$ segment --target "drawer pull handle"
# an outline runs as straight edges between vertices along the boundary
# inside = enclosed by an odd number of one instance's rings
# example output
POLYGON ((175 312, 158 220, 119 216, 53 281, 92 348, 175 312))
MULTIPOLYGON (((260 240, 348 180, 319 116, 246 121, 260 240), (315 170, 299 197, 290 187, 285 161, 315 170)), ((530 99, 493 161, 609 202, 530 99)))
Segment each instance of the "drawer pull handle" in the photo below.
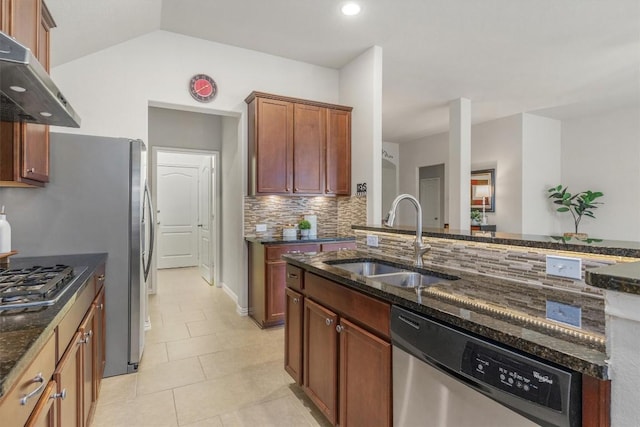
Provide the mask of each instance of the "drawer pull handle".
POLYGON ((97 279, 99 280, 97 281, 103 281, 105 280, 105 276, 106 275, 102 274, 100 275, 99 275, 97 279))
POLYGON ((333 323, 333 320, 328 318, 326 318, 325 323, 328 327, 329 326, 333 323))
POLYGON ((104 309, 104 305, 102 302, 98 307, 99 310, 103 310, 104 309))
POLYGON ((303 252, 299 250, 292 250, 287 252, 290 254, 300 254, 303 252))
POLYGON ((288 274, 288 278, 293 279, 297 279, 299 278, 297 274, 289 273, 288 274))
POLYGON ((63 401, 66 397, 67 393, 65 388, 59 393, 55 393, 51 395, 51 398, 55 399, 59 398, 63 401))
POLYGON ((299 301, 299 298, 293 298, 294 305, 295 303, 296 305, 299 301))
POLYGON ((28 400, 33 397, 41 393, 43 389, 45 386, 45 382, 42 373, 38 373, 31 381, 33 383, 40 383, 40 385, 35 389, 20 399, 20 403, 22 406, 26 405, 28 400))
POLYGON ((32 168, 28 168, 25 170, 25 174, 34 173, 35 173, 35 169, 33 166, 32 168))
POLYGON ((341 325, 337 325, 336 327, 336 331, 337 333, 341 333, 344 329, 345 328, 341 325))

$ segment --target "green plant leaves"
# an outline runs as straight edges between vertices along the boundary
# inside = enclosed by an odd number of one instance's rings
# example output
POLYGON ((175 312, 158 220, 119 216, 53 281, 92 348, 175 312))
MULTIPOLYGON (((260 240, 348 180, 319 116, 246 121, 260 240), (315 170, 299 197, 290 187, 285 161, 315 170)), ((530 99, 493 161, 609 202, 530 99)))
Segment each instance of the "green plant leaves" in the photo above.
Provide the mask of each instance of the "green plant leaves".
POLYGON ((596 219, 592 210, 597 208, 602 202, 594 201, 598 198, 603 197, 603 192, 588 190, 572 194, 568 192, 568 187, 561 185, 546 190, 551 193, 547 198, 554 199, 553 204, 563 205, 555 210, 558 212, 569 212, 573 215, 576 233, 578 232, 578 226, 583 216, 587 216, 596 219))

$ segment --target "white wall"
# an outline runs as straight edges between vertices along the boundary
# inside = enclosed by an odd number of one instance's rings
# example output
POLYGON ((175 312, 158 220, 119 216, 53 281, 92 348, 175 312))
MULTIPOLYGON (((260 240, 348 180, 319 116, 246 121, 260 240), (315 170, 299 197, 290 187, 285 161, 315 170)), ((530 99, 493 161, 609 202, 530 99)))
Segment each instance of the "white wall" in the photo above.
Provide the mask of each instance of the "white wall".
POLYGON ((381 212, 383 219, 388 211, 394 199, 398 195, 399 183, 399 143, 382 142, 382 166, 381 189, 381 212))
POLYGON ((333 103, 338 101, 338 71, 284 58, 164 31, 156 31, 51 69, 52 77, 82 118, 81 129, 60 128, 55 131, 112 136, 123 136, 147 139, 147 109, 149 105, 174 105, 186 110, 206 112, 231 112, 244 113, 246 109, 245 99, 251 91, 257 90, 333 103), (209 73, 216 81, 219 90, 216 98, 209 104, 199 103, 190 96, 187 89, 190 78, 196 73, 209 73))
MULTIPOLYGON (((562 183, 569 186, 570 191, 595 190, 602 191, 605 195, 599 200, 605 203, 594 211, 596 219, 586 218, 581 221, 580 230, 594 237, 631 241, 640 241, 640 108, 625 108, 602 114, 564 121, 562 125, 562 183)), ((573 231, 573 222, 569 214, 562 214, 562 231, 573 231)))
MULTIPOLYGON (((425 166, 430 166, 448 163, 448 133, 442 133, 436 135, 399 145, 400 170, 399 181, 399 193, 407 193, 419 198, 419 168, 425 166)), ((398 215, 397 220, 399 225, 415 226, 415 210, 409 203, 398 206, 398 215)), ((448 180, 445 178, 444 201, 445 206, 444 219, 444 223, 448 222, 448 180)), ((446 165, 445 167, 445 176, 446 178, 446 165)))
POLYGON ((495 213, 487 213, 488 224, 496 224, 498 231, 520 233, 522 229, 522 205, 521 201, 522 189, 522 115, 515 115, 504 118, 474 125, 471 134, 471 170, 480 170, 490 168, 495 168, 495 213))
POLYGON ((352 119, 352 194, 356 194, 356 183, 367 183, 367 222, 380 224, 381 218, 381 178, 382 174, 381 165, 382 135, 382 48, 373 46, 340 70, 340 104, 353 106, 352 119))
POLYGON ((561 179, 561 121, 529 114, 522 114, 523 135, 522 142, 522 233, 542 235, 560 233, 559 224, 552 204, 548 198, 548 189, 559 184, 561 179))
MULTIPOLYGON (((148 107, 162 107, 234 117, 229 121, 224 120, 221 164, 223 204, 222 220, 223 274, 222 281, 237 299, 240 311, 247 308, 246 275, 246 250, 243 239, 243 196, 246 192, 246 106, 244 99, 254 90, 332 103, 340 103, 339 71, 275 56, 163 31, 156 31, 53 68, 51 72, 53 78, 82 118, 81 129, 56 128, 55 131, 110 136, 124 136, 148 140, 148 107), (190 78, 196 73, 208 73, 217 81, 218 94, 211 103, 203 104, 195 101, 187 91, 190 78)), ((359 127, 374 129, 370 118, 367 124, 359 127)), ((358 102, 355 109, 362 110, 367 106, 358 102)), ((357 83, 359 76, 353 75, 352 80, 357 83)), ((366 88, 371 94, 373 83, 366 88)), ((375 75, 371 69, 366 76, 375 75)))

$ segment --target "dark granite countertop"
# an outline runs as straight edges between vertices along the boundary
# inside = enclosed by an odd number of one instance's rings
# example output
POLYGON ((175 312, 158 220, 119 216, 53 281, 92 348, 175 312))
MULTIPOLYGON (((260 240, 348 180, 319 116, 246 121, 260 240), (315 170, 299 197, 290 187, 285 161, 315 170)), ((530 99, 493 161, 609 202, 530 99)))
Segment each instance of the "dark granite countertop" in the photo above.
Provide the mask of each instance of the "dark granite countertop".
POLYGON ((320 243, 334 241, 355 241, 355 235, 341 235, 333 233, 318 233, 318 235, 306 237, 286 238, 279 235, 265 235, 255 236, 249 235, 245 236, 245 240, 253 243, 270 244, 290 244, 297 243, 295 244, 310 243, 320 243))
POLYGON ((357 251, 342 251, 316 254, 289 254, 282 257, 288 262, 331 280, 408 309, 431 317, 489 339, 509 346, 534 356, 600 379, 608 379, 604 336, 597 333, 571 328, 516 309, 493 298, 498 293, 511 293, 515 298, 519 296, 525 297, 526 292, 537 293, 541 290, 531 287, 523 289, 524 284, 494 277, 440 267, 429 266, 428 270, 438 275, 460 276, 460 280, 446 280, 418 289, 399 288, 332 266, 331 262, 358 261, 380 259, 401 267, 417 270, 394 259, 357 251))
MULTIPOLYGON (((609 240, 594 238, 580 239, 573 237, 513 234, 513 233, 479 231, 466 231, 424 228, 422 236, 459 240, 499 244, 537 248, 578 252, 616 256, 640 258, 640 242, 628 241, 609 240)), ((415 235, 415 228, 401 226, 389 228, 378 225, 353 225, 351 229, 389 233, 415 235)))
POLYGON ((57 303, 38 311, 19 314, 11 311, 0 311, 0 398, 10 389, 16 380, 42 348, 57 325, 72 306, 79 291, 83 289, 87 280, 95 271, 97 267, 107 259, 107 253, 87 254, 16 258, 11 258, 10 268, 28 267, 35 265, 49 265, 62 264, 74 267, 77 273, 70 286, 57 303))
POLYGON ((585 282, 590 285, 604 289, 639 295, 640 295, 640 262, 633 262, 629 263, 620 263, 613 265, 592 270, 587 270, 585 276, 585 282))

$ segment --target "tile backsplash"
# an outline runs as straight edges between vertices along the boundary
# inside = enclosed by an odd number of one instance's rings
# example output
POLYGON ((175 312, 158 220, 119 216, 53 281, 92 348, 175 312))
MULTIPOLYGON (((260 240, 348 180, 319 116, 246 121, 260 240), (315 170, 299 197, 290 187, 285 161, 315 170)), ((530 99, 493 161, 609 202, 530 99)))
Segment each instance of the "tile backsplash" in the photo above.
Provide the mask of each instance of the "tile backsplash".
MULTIPOLYGON (((453 269, 469 272, 487 277, 487 287, 493 283, 492 278, 509 280, 511 284, 507 287, 503 284, 495 287, 495 298, 505 306, 538 317, 545 317, 545 300, 552 300, 576 306, 582 307, 583 329, 604 335, 604 290, 587 285, 583 279, 579 280, 546 275, 546 254, 576 257, 582 258, 582 279, 584 275, 584 270, 624 262, 638 261, 638 259, 533 248, 450 239, 429 237, 424 240, 431 245, 431 250, 424 255, 425 269, 431 266, 443 266, 453 269)), ((358 249, 381 255, 396 257, 405 261, 413 262, 415 236, 355 230, 356 242, 358 249), (379 247, 367 247, 366 242, 366 234, 376 234, 379 238, 379 247)), ((474 299, 474 291, 470 290, 469 298, 474 299)))
POLYGON ((287 224, 297 224, 307 214, 317 215, 318 233, 327 234, 353 235, 351 224, 366 224, 366 197, 359 196, 347 197, 329 197, 319 196, 315 197, 277 196, 244 196, 244 235, 281 235, 283 226, 287 224), (256 224, 266 224, 267 232, 256 232, 256 224))

